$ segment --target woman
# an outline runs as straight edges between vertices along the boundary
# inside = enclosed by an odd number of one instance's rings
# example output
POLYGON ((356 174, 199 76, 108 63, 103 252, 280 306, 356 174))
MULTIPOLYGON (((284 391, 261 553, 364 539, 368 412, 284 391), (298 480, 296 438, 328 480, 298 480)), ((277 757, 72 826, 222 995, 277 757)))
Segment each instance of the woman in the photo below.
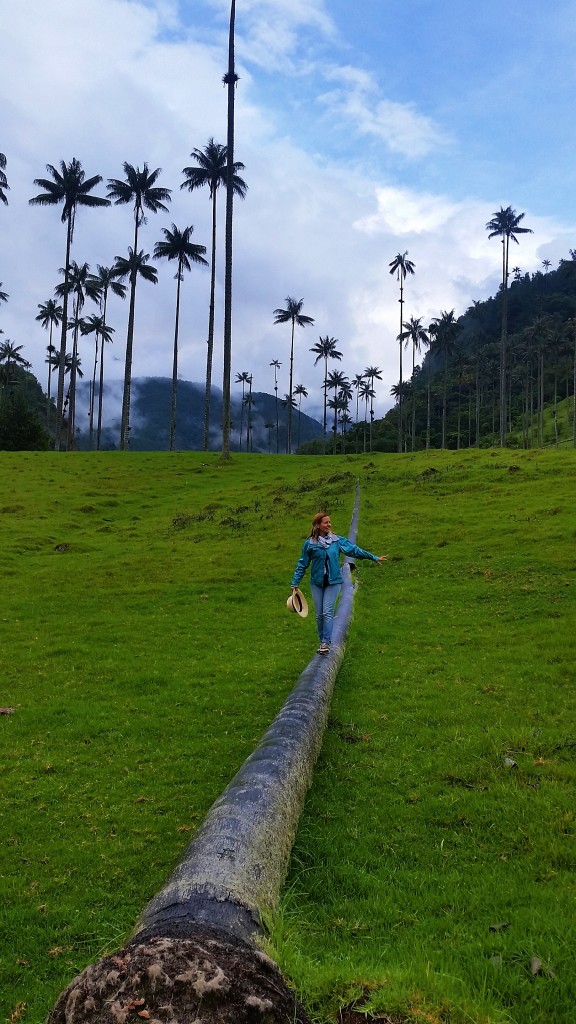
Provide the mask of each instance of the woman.
POLYGON ((311 588, 320 643, 318 653, 324 655, 330 652, 335 604, 340 592, 343 581, 340 564, 340 553, 359 559, 371 559, 379 565, 386 559, 385 555, 377 556, 362 549, 345 538, 332 533, 330 516, 320 511, 313 518, 310 537, 304 543, 301 556, 296 565, 291 584, 292 592, 296 590, 311 562, 311 588))

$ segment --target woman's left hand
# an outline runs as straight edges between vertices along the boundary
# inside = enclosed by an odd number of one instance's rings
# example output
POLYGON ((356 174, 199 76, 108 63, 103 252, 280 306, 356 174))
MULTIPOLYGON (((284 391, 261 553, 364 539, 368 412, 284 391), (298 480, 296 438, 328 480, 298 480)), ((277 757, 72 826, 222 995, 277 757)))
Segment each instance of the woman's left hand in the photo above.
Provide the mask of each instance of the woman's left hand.
POLYGON ((385 555, 380 555, 377 560, 377 564, 380 566, 382 562, 387 560, 387 556, 385 555))

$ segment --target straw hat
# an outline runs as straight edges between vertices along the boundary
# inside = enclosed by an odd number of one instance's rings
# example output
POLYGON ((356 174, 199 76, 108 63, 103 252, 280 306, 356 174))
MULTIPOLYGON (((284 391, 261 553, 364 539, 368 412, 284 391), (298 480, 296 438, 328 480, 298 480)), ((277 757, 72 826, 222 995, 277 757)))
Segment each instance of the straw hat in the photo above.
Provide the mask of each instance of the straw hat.
POLYGON ((287 601, 287 605, 288 609, 296 613, 303 618, 307 617, 308 613, 308 607, 306 599, 302 592, 298 589, 295 589, 290 595, 287 601))

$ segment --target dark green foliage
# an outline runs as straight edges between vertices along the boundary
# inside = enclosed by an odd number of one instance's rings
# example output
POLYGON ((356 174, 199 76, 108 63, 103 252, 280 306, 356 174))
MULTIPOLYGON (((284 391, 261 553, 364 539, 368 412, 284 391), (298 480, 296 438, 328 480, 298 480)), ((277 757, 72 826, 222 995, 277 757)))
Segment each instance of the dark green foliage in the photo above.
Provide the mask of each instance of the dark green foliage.
POLYGON ((36 378, 26 370, 12 366, 10 370, 10 383, 3 386, 0 382, 0 451, 22 451, 47 450, 52 447, 52 440, 46 429, 46 399, 36 378))

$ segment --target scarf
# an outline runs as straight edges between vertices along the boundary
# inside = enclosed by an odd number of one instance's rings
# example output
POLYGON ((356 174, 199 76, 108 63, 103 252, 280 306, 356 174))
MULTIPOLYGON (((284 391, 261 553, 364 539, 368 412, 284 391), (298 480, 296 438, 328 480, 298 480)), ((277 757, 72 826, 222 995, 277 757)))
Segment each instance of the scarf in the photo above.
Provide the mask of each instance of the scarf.
POLYGON ((327 549, 330 545, 332 543, 337 540, 337 535, 330 533, 326 536, 318 535, 317 542, 322 548, 327 549))

